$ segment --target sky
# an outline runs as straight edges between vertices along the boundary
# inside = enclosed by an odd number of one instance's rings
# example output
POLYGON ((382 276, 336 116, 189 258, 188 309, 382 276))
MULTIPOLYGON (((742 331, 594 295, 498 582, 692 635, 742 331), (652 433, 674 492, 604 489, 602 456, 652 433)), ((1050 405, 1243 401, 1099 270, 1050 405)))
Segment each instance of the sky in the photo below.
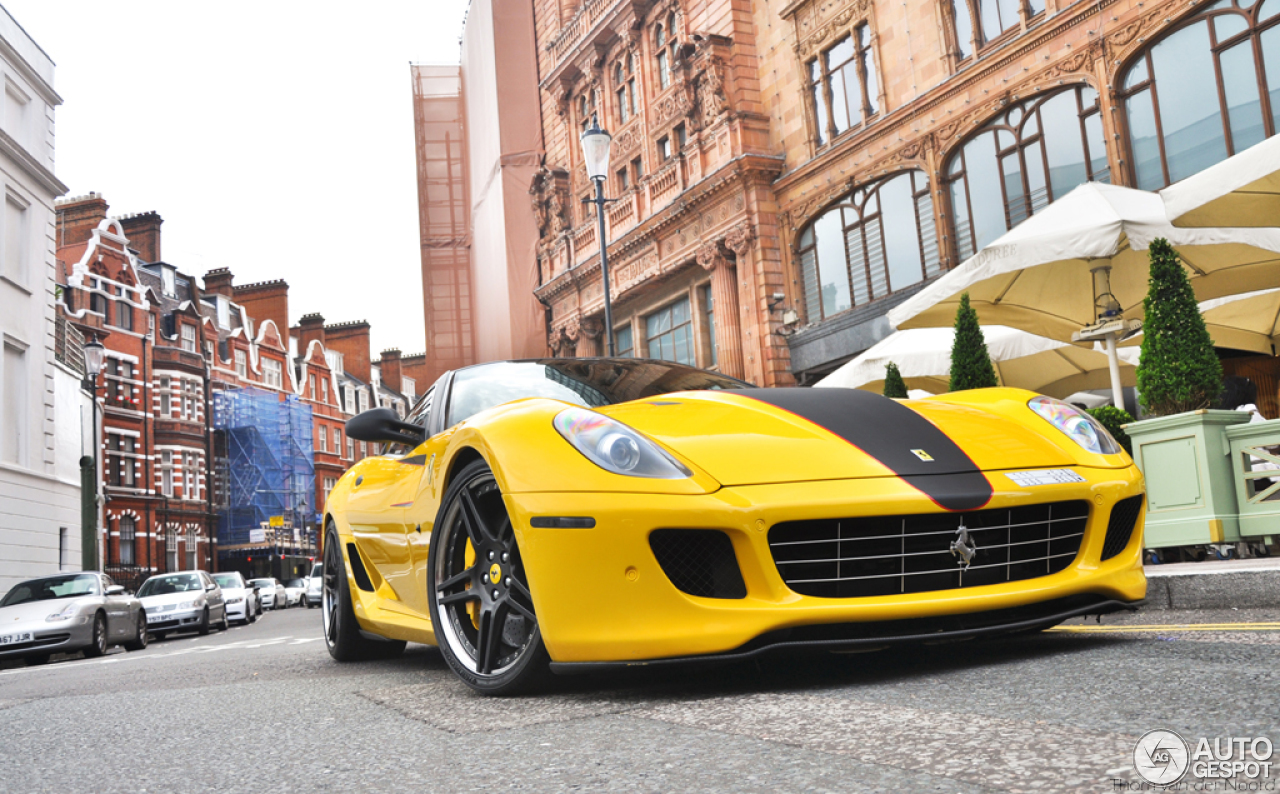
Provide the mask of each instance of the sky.
POLYGON ((282 278, 289 283, 290 322, 319 311, 329 323, 365 319, 371 323, 372 353, 396 346, 406 354, 425 350, 416 192, 410 63, 457 64, 466 0, 372 0, 361 4, 304 3, 299 0, 226 0, 217 3, 159 0, 0 0, 6 9, 56 63, 54 88, 63 100, 55 119, 55 173, 73 196, 95 191, 105 195, 112 215, 155 210, 163 217, 162 257, 197 278, 215 267, 230 267, 237 285, 282 278))

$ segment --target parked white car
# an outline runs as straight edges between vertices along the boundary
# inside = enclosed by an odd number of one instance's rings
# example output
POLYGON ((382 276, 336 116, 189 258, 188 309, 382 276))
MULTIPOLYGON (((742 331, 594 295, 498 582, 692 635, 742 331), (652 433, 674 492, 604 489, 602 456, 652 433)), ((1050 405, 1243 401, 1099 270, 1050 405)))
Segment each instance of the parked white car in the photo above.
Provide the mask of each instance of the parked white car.
POLYGON ((146 580, 138 590, 137 596, 146 612, 148 630, 158 639, 172 631, 196 630, 202 635, 208 634, 214 624, 225 630, 228 626, 228 619, 221 589, 207 572, 193 570, 156 575, 146 580))
POLYGON ((288 606, 285 588, 279 580, 272 578, 258 578, 250 580, 250 584, 257 586, 263 609, 282 609, 288 606))
POLYGON ((301 605, 306 591, 306 580, 301 578, 297 578, 286 581, 285 586, 288 606, 301 605))
POLYGON ((240 573, 236 572, 214 573, 212 577, 222 590, 228 619, 242 622, 246 624, 255 622, 261 611, 261 607, 253 587, 247 584, 240 573))
POLYGON ((308 608, 321 606, 323 591, 323 563, 316 563, 310 573, 310 575, 306 580, 307 585, 304 597, 304 602, 308 608))

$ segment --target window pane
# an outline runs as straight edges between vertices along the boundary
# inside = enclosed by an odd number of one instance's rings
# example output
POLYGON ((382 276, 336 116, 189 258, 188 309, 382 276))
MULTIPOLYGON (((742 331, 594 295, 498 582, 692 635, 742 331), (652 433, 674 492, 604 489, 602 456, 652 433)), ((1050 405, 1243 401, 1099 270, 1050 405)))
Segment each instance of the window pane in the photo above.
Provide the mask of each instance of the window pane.
POLYGON ((1109 171, 1100 114, 1096 113, 1085 117, 1085 125, 1091 175, 1093 181, 1102 182, 1109 182, 1109 171))
MULTIPOLYGON (((1266 20, 1274 16, 1280 15, 1280 0, 1265 0, 1258 13, 1258 17, 1259 21, 1266 20)), ((1264 51, 1266 51, 1267 44, 1264 41, 1264 51)))
POLYGON ((881 200, 885 255, 887 261, 890 287, 895 291, 923 280, 919 233, 911 187, 911 178, 909 174, 903 174, 888 181, 879 190, 881 200))
POLYGON ((631 357, 634 355, 632 331, 630 326, 625 326, 615 330, 614 340, 616 354, 621 357, 631 357))
POLYGON ((975 250, 980 249, 1007 231, 1002 193, 999 182, 999 171, 997 166, 994 135, 987 133, 978 136, 964 147, 967 189, 970 201, 975 250))
POLYGON ((1225 90, 1234 152, 1239 152, 1266 138, 1265 134, 1252 41, 1247 39, 1219 55, 1222 74, 1222 83, 1225 90))
POLYGON ((828 316, 847 309, 851 307, 849 281, 845 251, 841 212, 838 208, 829 211, 815 222, 814 226, 817 240, 818 265, 822 307, 824 316, 828 316))
POLYGON ((1130 147, 1133 157, 1138 189, 1157 190, 1166 184, 1161 166, 1159 146, 1156 136, 1156 129, 1150 89, 1145 89, 1125 101, 1125 108, 1130 137, 1130 147))
POLYGON ((1246 30, 1249 26, 1246 17, 1240 14, 1233 13, 1214 16, 1213 21, 1217 42, 1221 44, 1230 38, 1246 30))
POLYGON ((973 52, 972 42, 973 34, 971 17, 967 0, 952 0, 952 5, 955 22, 955 31, 960 58, 969 58, 973 52))
POLYGON ((846 100, 846 91, 843 71, 837 71, 829 75, 831 85, 832 103, 832 114, 837 135, 850 127, 848 104, 846 100))
POLYGON ((1124 88, 1127 90, 1147 80, 1148 78, 1147 60, 1145 55, 1135 62, 1130 69, 1124 80, 1124 88))
MULTIPOLYGON (((1260 35, 1261 49, 1263 56, 1263 67, 1267 77, 1267 89, 1270 100, 1272 117, 1273 133, 1280 132, 1280 26, 1274 26, 1260 35)), ((1280 0, 1269 0, 1268 4, 1263 10, 1274 13, 1280 13, 1280 0)))
POLYGON ((941 272, 940 265, 940 256, 933 211, 933 207, 930 192, 926 189, 915 198, 917 214, 924 260, 925 276, 931 277, 941 272))
POLYGON ((875 114, 878 110, 878 81, 874 57, 870 51, 869 32, 867 25, 862 25, 858 29, 860 56, 863 70, 866 76, 866 81, 865 85, 869 112, 875 114))
POLYGON ((1044 0, 1028 0, 1028 7, 1031 15, 1036 15, 1042 13, 1045 9, 1044 0))
POLYGON ((999 36, 1002 30, 997 0, 979 0, 979 7, 984 41, 989 41, 999 36))
POLYGON ((844 85, 845 95, 844 103, 849 113, 850 126, 861 123, 862 119, 862 97, 860 84, 854 63, 850 62, 841 68, 841 81, 844 85))
POLYGON ((845 239, 849 261, 849 269, 851 281, 853 305, 861 305, 870 301, 872 296, 868 283, 867 259, 864 247, 866 242, 862 225, 857 225, 845 231, 845 239))
MULTIPOLYGON (((1031 213, 1035 213, 1047 206, 1050 200, 1046 182, 1046 175, 1042 147, 1038 144, 1033 144, 1023 149, 1025 170, 1029 192, 1028 199, 1031 213)), ((1072 131, 1078 138, 1079 130, 1077 121, 1077 125, 1072 131)))
MULTIPOLYGON (((810 322, 816 322, 822 319, 819 284, 817 270, 817 259, 815 249, 810 247, 800 251, 800 263, 805 295, 806 309, 810 322)), ((805 235, 812 236, 811 229, 805 235)))
POLYGON ((827 61, 828 69, 838 67, 848 60, 852 59, 854 52, 854 47, 852 37, 846 36, 838 42, 827 51, 827 61))
MULTIPOLYGON (((1044 102, 1039 109, 1042 125, 1045 132, 1044 141, 1053 198, 1058 200, 1075 187, 1087 180, 1084 147, 1081 138, 1076 91, 1067 91, 1059 94, 1044 102)), ((1083 97, 1085 105, 1092 104, 1093 92, 1089 89, 1083 97)))
POLYGON ((1024 194, 1020 158, 1016 151, 1000 159, 1000 165, 1003 182, 1007 216, 1009 225, 1016 225, 1029 216, 1026 199, 1024 194))
POLYGON ((1019 16, 1018 0, 998 0, 1002 31, 1019 25, 1020 21, 1019 16))
POLYGON ((974 254, 973 239, 973 232, 970 221, 967 204, 967 187, 965 178, 960 178, 950 183, 950 195, 951 209, 954 220, 958 255, 961 261, 966 260, 974 254))
POLYGON ((1219 97, 1207 23, 1202 22, 1178 31, 1153 48, 1151 55, 1170 182, 1176 182, 1222 160, 1227 156, 1219 103, 1219 97))

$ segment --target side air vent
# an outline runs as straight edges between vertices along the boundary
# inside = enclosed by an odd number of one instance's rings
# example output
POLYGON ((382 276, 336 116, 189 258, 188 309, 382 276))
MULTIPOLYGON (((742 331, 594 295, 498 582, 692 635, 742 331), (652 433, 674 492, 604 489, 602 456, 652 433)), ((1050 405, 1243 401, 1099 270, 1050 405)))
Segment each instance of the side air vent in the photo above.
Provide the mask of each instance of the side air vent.
POLYGON ((728 599, 740 599, 746 597, 746 589, 730 539, 724 532, 716 530, 674 529, 656 529, 650 536, 650 545, 660 566, 676 588, 688 594, 702 597, 728 599))
POLYGON ((1128 546, 1141 511, 1144 497, 1140 495, 1118 501, 1112 508, 1100 560, 1104 561, 1117 556, 1128 546))
POLYGON ((363 591, 370 592, 374 592, 375 589, 369 577, 355 543, 348 543, 347 548, 349 557, 352 567, 352 572, 358 588, 363 591))

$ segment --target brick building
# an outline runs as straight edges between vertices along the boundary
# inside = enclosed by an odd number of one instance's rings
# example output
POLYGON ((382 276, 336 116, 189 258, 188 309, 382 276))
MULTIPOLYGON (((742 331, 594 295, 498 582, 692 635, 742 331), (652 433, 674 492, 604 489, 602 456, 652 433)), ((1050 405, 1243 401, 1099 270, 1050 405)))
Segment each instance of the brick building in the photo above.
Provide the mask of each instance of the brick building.
MULTIPOLYGON (((372 404, 406 406, 407 398, 368 378, 354 382, 343 372, 343 353, 326 346, 326 326, 320 314, 305 314, 292 330, 288 325, 288 284, 279 280, 237 286, 229 268, 210 270, 200 281, 161 259, 161 217, 154 212, 111 218, 103 197, 93 194, 58 202, 59 283, 64 286, 62 314, 86 335, 98 338, 107 348, 102 384, 105 569, 122 582, 135 584, 154 572, 194 568, 291 577, 303 573, 316 552, 318 520, 329 492, 352 462, 374 452, 345 438, 345 419, 372 404)), ((350 352, 369 371, 368 324, 363 324, 363 355, 356 344, 350 352)))
POLYGON ((890 333, 884 313, 932 279, 1085 180, 1158 190, 1277 132, 1280 120, 1280 8, 1245 0, 1207 6, 1190 0, 1105 0, 1091 5, 1054 0, 934 0, 904 4, 877 0, 658 0, 536 0, 534 7, 546 163, 532 190, 539 224, 540 298, 551 307, 551 347, 560 353, 593 354, 600 350, 601 289, 594 219, 580 202, 589 190, 576 137, 593 114, 613 133, 609 250, 619 349, 709 365, 764 385, 811 382, 890 333))

